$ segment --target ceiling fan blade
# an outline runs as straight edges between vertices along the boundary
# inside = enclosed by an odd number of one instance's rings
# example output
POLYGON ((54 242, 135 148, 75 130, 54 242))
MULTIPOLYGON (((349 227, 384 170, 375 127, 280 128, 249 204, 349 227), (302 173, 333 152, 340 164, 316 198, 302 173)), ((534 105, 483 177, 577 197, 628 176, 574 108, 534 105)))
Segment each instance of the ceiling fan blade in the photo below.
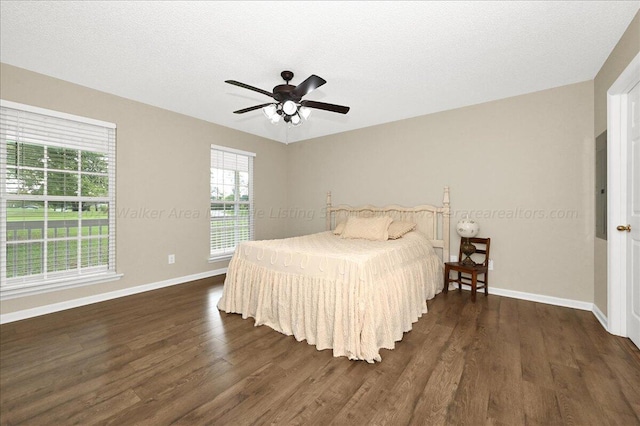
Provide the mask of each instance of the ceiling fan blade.
POLYGON ((296 87, 291 93, 296 97, 300 98, 304 96, 310 92, 323 85, 327 82, 320 77, 316 75, 312 75, 298 85, 296 87))
POLYGON ((259 109, 272 104, 273 103, 265 103, 267 104, 263 104, 250 107, 234 111, 235 114, 241 114, 255 110, 259 109))
POLYGON ((254 87, 234 80, 226 80, 225 82, 233 85, 261 93, 271 97, 273 97, 273 93, 254 87))
POLYGON ((314 101, 308 100, 304 100, 300 102, 301 105, 306 107, 318 109, 345 114, 350 110, 350 107, 314 101))

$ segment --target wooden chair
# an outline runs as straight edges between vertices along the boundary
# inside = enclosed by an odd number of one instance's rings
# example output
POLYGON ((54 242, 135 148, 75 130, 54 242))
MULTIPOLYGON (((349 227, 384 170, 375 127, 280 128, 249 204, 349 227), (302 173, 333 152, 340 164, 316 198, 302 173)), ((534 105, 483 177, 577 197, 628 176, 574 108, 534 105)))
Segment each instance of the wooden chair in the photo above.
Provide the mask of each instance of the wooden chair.
POLYGON ((478 288, 483 288, 486 296, 488 293, 488 270, 490 246, 490 238, 469 238, 470 242, 476 247, 475 253, 484 255, 484 261, 474 266, 464 265, 462 262, 462 243, 459 253, 459 262, 446 262, 444 274, 444 293, 448 292, 449 282, 458 282, 460 292, 463 284, 471 286, 471 298, 474 303, 476 299, 476 293, 478 288), (457 271, 457 279, 450 278, 450 271, 457 271), (483 279, 477 277, 482 275, 483 279))

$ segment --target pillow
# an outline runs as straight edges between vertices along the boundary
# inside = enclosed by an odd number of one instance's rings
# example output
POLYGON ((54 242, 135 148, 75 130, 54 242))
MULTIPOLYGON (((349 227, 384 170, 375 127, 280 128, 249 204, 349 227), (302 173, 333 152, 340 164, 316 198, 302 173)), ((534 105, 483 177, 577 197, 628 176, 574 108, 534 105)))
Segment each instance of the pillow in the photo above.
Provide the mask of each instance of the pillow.
POLYGON ((341 235, 344 230, 346 223, 346 221, 341 221, 343 222, 338 223, 333 231, 333 234, 336 235, 341 235))
POLYGON ((365 239, 375 241, 384 241, 388 239, 388 230, 389 226, 392 221, 392 218, 388 216, 384 216, 380 217, 363 218, 357 217, 349 217, 346 222, 344 230, 341 235, 342 238, 349 239, 365 239))
POLYGON ((388 231, 389 239, 398 239, 407 233, 415 229, 416 225, 415 223, 403 221, 393 221, 389 226, 388 231))

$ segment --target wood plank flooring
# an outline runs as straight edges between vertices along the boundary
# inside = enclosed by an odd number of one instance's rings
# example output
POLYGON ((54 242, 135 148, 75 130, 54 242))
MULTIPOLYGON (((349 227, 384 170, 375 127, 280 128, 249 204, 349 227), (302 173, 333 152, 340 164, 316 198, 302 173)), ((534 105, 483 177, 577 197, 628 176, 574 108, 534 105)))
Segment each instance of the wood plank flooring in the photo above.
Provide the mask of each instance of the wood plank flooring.
POLYGON ((640 353, 628 340, 609 335, 589 312, 482 294, 471 304, 469 292, 441 294, 428 303, 429 310, 392 350, 382 350, 382 363, 370 364, 332 357, 331 350, 318 351, 312 346, 235 315, 219 312, 215 306, 223 291, 220 277, 149 292, 0 326, 0 425, 36 425, 97 424, 128 425, 202 424, 239 425, 249 424, 422 425, 640 425, 640 353))

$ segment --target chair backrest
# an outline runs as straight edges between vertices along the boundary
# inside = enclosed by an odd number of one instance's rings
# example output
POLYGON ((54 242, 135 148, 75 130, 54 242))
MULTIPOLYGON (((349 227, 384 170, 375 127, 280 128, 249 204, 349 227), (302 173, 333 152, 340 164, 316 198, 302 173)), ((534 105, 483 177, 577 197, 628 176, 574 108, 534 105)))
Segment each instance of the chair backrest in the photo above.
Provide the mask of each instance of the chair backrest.
MULTIPOLYGON (((490 238, 482 238, 474 237, 469 239, 470 243, 472 243, 476 248, 475 254, 479 254, 484 255, 484 259, 481 264, 488 267, 488 263, 490 258, 490 238)), ((458 259, 461 261, 463 257, 462 248, 462 244, 460 244, 459 255, 458 259)))

